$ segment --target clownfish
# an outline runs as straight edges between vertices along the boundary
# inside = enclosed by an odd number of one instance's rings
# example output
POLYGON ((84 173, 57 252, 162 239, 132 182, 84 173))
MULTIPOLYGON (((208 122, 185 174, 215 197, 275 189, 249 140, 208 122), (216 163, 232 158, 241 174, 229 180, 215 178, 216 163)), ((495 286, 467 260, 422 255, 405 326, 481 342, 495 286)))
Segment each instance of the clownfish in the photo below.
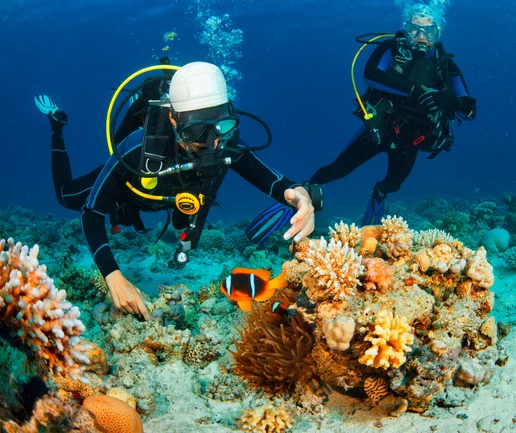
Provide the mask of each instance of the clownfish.
POLYGON ((235 268, 232 272, 221 285, 220 289, 222 293, 230 299, 237 302, 238 306, 244 311, 251 311, 253 301, 263 302, 271 298, 277 289, 286 287, 287 283, 284 271, 277 277, 270 281, 271 272, 262 269, 256 270, 244 268, 235 268))
POLYGON ((299 313, 293 308, 288 308, 290 307, 286 304, 277 301, 272 304, 271 309, 272 313, 277 314, 287 319, 289 319, 299 313))

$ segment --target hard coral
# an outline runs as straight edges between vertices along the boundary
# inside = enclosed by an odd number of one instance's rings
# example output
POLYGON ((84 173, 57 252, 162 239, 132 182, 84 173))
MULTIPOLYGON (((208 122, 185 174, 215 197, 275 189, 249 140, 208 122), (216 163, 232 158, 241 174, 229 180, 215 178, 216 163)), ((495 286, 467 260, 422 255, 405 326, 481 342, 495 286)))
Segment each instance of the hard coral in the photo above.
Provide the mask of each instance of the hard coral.
POLYGON ((285 405, 277 407, 273 405, 267 405, 269 406, 249 410, 240 418, 239 425, 242 430, 246 431, 250 431, 254 433, 282 433, 294 426, 293 420, 285 405))
POLYGON ((349 226, 341 221, 339 224, 335 224, 334 229, 329 228, 330 235, 336 242, 340 241, 343 245, 347 244, 351 247, 354 247, 360 243, 361 239, 361 233, 359 229, 353 224, 349 226))
POLYGON ((37 244, 31 249, 19 243, 15 244, 11 237, 6 241, 0 239, 0 320, 11 328, 15 329, 20 340, 32 350, 37 358, 42 359, 46 366, 56 374, 66 374, 76 379, 81 377, 85 364, 90 363, 86 353, 90 346, 81 343, 79 336, 86 330, 79 318, 80 314, 79 309, 66 300, 66 292, 55 287, 53 280, 46 275, 46 266, 40 265, 37 258, 39 251, 37 244))
POLYGON ((391 368, 397 368, 406 361, 405 353, 411 351, 410 345, 413 343, 414 337, 411 331, 411 327, 407 322, 405 317, 394 317, 393 313, 386 310, 381 310, 376 317, 373 328, 363 340, 372 342, 372 347, 365 351, 364 355, 359 358, 359 362, 369 366, 386 369, 391 368))
POLYGON ((308 283, 309 289, 308 296, 311 298, 343 299, 346 295, 352 294, 355 290, 356 286, 361 284, 358 279, 364 268, 361 263, 361 256, 356 253, 348 244, 343 244, 339 241, 331 239, 329 243, 322 237, 318 242, 311 242, 309 251, 305 260, 311 267, 308 271, 307 275, 318 282, 314 285, 308 283))
POLYGON ((126 403, 116 398, 100 395, 97 395, 86 398, 82 406, 91 413, 95 420, 95 427, 102 433, 143 433, 143 427, 142 422, 137 412, 130 406, 126 403))
POLYGON ((244 328, 239 330, 240 340, 235 342, 236 352, 230 351, 234 358, 232 373, 243 378, 252 386, 261 388, 272 394, 285 392, 291 389, 299 382, 307 380, 312 374, 307 361, 313 345, 313 339, 311 329, 298 314, 288 320, 272 313, 270 309, 253 309, 244 328))

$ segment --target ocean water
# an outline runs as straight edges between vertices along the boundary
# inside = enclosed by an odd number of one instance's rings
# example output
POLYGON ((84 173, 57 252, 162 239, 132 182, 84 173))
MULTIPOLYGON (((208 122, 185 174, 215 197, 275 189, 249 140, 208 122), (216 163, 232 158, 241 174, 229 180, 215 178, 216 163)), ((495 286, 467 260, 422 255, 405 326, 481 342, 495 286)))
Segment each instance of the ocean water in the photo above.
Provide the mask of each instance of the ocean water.
MULTIPOLYGON (((39 242, 37 233, 48 222, 76 219, 79 215, 60 206, 56 199, 50 169, 50 127, 34 104, 34 95, 47 94, 70 116, 64 134, 75 178, 102 164, 109 156, 105 135, 106 112, 115 88, 135 70, 158 64, 158 58, 167 55, 175 66, 198 60, 229 64, 236 78, 230 82, 236 94, 235 107, 259 115, 273 131, 273 144, 258 156, 291 180, 306 180, 320 167, 333 161, 362 123, 353 116, 351 62, 360 45, 353 39, 360 34, 375 32, 393 33, 401 27, 404 2, 371 0, 361 2, 320 0, 156 0, 152 2, 110 0, 37 2, 33 0, 0 0, 0 76, 2 103, 1 177, 0 228, 11 227, 23 233, 28 220, 37 227, 24 243, 39 242), (212 29, 218 19, 223 20, 223 31, 238 31, 231 41, 212 29), (33 213, 19 216, 8 208, 17 205, 33 213), (176 33, 170 41, 163 38, 168 32, 176 33)), ((516 193, 515 159, 516 59, 516 2, 451 0, 442 4, 447 22, 441 37, 446 51, 454 54, 471 94, 477 98, 477 119, 454 126, 455 142, 451 152, 444 152, 432 161, 421 153, 411 174, 398 193, 390 195, 387 204, 397 211, 406 210, 408 219, 424 227, 451 228, 438 219, 438 210, 425 212, 432 200, 441 200, 445 208, 469 213, 471 226, 455 228, 457 237, 472 249, 478 248, 483 234, 492 228, 505 227, 511 233, 510 247, 516 246, 514 224, 494 215, 507 215, 507 209, 501 207, 504 195, 516 193), (480 224, 475 205, 496 202, 497 208, 480 224)), ((240 250, 217 256, 208 250, 193 257, 190 269, 168 269, 166 255, 175 248, 175 244, 149 258, 142 251, 156 239, 152 236, 139 237, 126 249, 138 259, 123 261, 122 269, 149 295, 158 296, 158 285, 186 284, 194 291, 220 277, 224 269, 261 263, 254 255, 254 262, 240 250)), ((325 186, 325 209, 316 218, 317 230, 324 232, 329 221, 359 222, 373 185, 384 176, 388 159, 382 153, 347 177, 325 186)), ((228 225, 253 217, 273 201, 231 172, 217 195, 220 206, 211 211, 209 222, 221 220, 228 225)), ((487 256, 495 268, 496 318, 514 325, 514 297, 515 273, 498 253, 487 256)), ((492 400, 516 401, 513 383, 506 376, 516 371, 512 359, 506 373, 500 368, 492 386, 470 405, 477 410, 483 401, 494 414, 492 400), (495 385, 505 390, 496 395, 495 385)), ((418 430, 418 415, 409 414, 410 431, 468 431, 497 431, 494 426, 458 423, 459 415, 436 415, 437 430, 430 421, 418 430)), ((178 432, 197 431, 189 424, 175 424, 166 416, 167 406, 158 400, 154 414, 143 406, 143 396, 139 413, 145 414, 146 432, 178 432)), ((171 400, 180 400, 179 392, 191 393, 187 404, 197 404, 195 387, 201 387, 188 367, 169 364, 164 371, 171 376, 185 374, 185 384, 163 393, 171 400)), ((42 240, 48 251, 43 251, 52 269, 57 269, 59 247, 70 242, 57 236, 53 242, 42 240)), ((262 144, 266 138, 261 129, 245 120, 240 133, 250 144, 262 144)), ((374 431, 372 418, 364 414, 352 420, 349 432, 374 431)), ((359 57, 355 72, 359 89, 364 92, 362 69, 373 48, 368 46, 359 57)), ((278 273, 289 253, 269 252, 265 263, 278 273)), ((91 260, 82 240, 77 241, 81 265, 90 270, 91 260)), ((96 331, 87 336, 106 348, 90 309, 85 314, 96 331)), ((297 432, 319 431, 315 420, 298 422, 297 432)), ((144 216, 150 228, 165 222, 164 214, 144 216)), ((226 325, 238 325, 243 318, 232 310, 226 325)), ((206 427, 203 431, 223 432, 235 430, 219 420, 220 429, 206 427)), ((400 431, 394 419, 388 418, 385 431, 400 431)), ((332 417, 320 424, 340 433, 332 417)), ((516 355, 514 339, 510 343, 510 356, 516 355)), ((509 432, 515 429, 513 422, 504 424, 509 432)), ((201 411, 195 413, 200 420, 206 414, 201 411)), ((11 234, 0 230, 0 239, 11 234)))
MULTIPOLYGON (((351 115, 353 93, 350 77, 351 60, 359 46, 353 39, 357 35, 370 32, 393 32, 401 26, 401 8, 391 2, 369 1, 365 2, 257 1, 213 1, 195 2, 158 0, 150 8, 134 1, 86 2, 51 2, 5 1, 1 3, 0 53, 3 67, 0 71, 3 93, 3 183, 8 182, 8 187, 2 188, 3 204, 29 205, 40 211, 70 216, 55 201, 49 167, 49 129, 46 121, 35 108, 32 97, 41 93, 49 95, 70 115, 65 137, 75 176, 82 174, 102 163, 108 156, 104 130, 105 114, 113 91, 131 72, 156 63, 154 56, 168 55, 179 65, 195 60, 208 60, 208 46, 200 43, 197 36, 205 28, 196 15, 199 10, 211 10, 215 16, 230 15, 233 28, 243 31, 242 56, 234 66, 244 76, 234 84, 238 95, 237 107, 260 115, 270 126, 274 135, 273 145, 259 155, 289 178, 308 179, 316 169, 334 160, 361 122, 351 115), (170 43, 164 43, 163 34, 173 30, 179 36, 170 43), (161 51, 168 44, 170 51, 161 51)), ((490 3, 455 1, 449 3, 446 10, 447 25, 442 35, 445 48, 455 55, 471 93, 478 98, 478 115, 475 122, 455 128, 456 142, 452 151, 428 162, 422 154, 415 169, 396 198, 411 200, 424 196, 462 197, 491 196, 514 189, 516 178, 513 174, 513 121, 515 86, 512 76, 516 61, 512 55, 516 30, 514 5, 494 1, 490 3)), ((385 158, 381 155, 345 179, 328 186, 326 204, 331 213, 364 207, 373 184, 384 176, 385 158)), ((271 201, 235 176, 230 176, 221 192, 222 217, 229 215, 253 216, 271 201)), ((365 90, 360 74, 371 48, 362 54, 357 66, 357 83, 365 90)), ((249 126, 253 139, 256 132, 249 126)), ((263 143, 261 134, 256 140, 263 143)))

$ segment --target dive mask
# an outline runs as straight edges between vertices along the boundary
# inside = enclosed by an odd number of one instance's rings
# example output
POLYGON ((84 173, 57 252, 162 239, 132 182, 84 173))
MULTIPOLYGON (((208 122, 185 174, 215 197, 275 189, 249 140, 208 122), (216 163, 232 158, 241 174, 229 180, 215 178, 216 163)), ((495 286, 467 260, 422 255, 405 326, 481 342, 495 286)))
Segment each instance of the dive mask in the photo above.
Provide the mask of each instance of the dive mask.
POLYGON ((211 132, 217 137, 223 137, 228 135, 235 131, 239 125, 238 117, 234 113, 230 103, 226 106, 209 108, 190 112, 182 112, 179 117, 174 111, 172 114, 177 124, 176 131, 181 140, 187 143, 206 143, 211 132))
POLYGON ((407 22, 405 25, 405 31, 407 35, 414 41, 420 34, 424 35, 429 42, 437 42, 439 35, 439 30, 438 26, 434 24, 426 26, 421 26, 412 22, 407 22))

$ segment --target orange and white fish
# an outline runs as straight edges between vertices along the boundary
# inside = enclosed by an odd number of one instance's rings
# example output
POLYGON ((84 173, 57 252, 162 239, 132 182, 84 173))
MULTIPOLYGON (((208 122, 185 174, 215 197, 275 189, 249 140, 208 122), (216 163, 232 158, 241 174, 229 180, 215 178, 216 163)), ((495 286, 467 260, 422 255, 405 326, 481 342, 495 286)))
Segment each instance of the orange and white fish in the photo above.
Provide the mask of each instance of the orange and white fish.
POLYGON ((270 281, 271 274, 269 271, 261 269, 235 268, 232 272, 221 285, 220 289, 225 296, 237 302, 238 306, 244 311, 251 311, 253 301, 263 302, 271 298, 277 289, 286 287, 287 283, 284 271, 277 277, 270 281))

